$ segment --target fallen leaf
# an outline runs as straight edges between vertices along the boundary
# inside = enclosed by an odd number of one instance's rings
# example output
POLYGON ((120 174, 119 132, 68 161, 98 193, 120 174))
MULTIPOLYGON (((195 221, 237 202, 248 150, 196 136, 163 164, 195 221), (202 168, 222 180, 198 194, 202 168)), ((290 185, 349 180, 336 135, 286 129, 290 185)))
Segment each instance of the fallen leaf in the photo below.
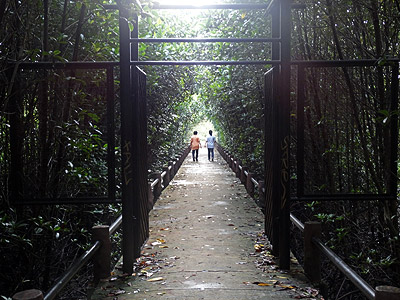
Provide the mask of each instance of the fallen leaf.
POLYGON ((258 283, 258 286, 271 286, 274 284, 264 283, 258 283))
POLYGON ((295 287, 290 285, 289 285, 280 284, 276 286, 283 288, 280 290, 291 289, 295 289, 295 287))
POLYGON ((157 277, 153 278, 146 280, 149 282, 153 282, 160 281, 164 280, 163 277, 157 277))
POLYGON ((269 280, 267 281, 273 283, 271 284, 275 284, 279 281, 275 280, 269 280))
POLYGON ((257 252, 261 252, 264 246, 263 244, 256 244, 255 243, 254 248, 256 251, 257 252))
POLYGON ((124 290, 115 290, 117 291, 112 291, 107 295, 110 296, 115 296, 120 295, 126 293, 126 291, 124 290))
POLYGON ((255 284, 259 286, 272 286, 273 284, 262 282, 252 282, 252 284, 255 284))

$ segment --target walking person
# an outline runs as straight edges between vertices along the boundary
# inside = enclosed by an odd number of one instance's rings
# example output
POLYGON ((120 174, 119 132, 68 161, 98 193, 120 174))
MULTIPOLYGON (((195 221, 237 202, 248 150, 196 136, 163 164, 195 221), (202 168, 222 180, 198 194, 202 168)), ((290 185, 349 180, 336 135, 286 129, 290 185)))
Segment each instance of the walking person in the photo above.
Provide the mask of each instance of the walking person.
POLYGON ((193 161, 198 161, 198 157, 199 147, 201 146, 200 142, 200 138, 197 135, 197 131, 194 131, 194 135, 191 137, 190 146, 192 150, 192 153, 193 161))
POLYGON ((210 158, 213 162, 214 160, 214 146, 216 139, 212 134, 212 130, 209 130, 209 132, 210 136, 207 137, 207 141, 208 155, 208 159, 210 162, 210 158))

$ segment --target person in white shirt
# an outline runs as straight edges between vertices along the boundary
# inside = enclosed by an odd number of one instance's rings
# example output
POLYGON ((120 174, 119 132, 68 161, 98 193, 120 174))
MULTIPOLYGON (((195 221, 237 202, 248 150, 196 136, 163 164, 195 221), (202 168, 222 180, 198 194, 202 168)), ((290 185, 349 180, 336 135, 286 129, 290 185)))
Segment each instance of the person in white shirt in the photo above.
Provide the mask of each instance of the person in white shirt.
POLYGON ((212 130, 209 130, 209 132, 210 136, 207 137, 207 141, 208 155, 208 159, 210 162, 210 158, 213 162, 214 160, 214 145, 216 141, 216 139, 212 134, 212 130))

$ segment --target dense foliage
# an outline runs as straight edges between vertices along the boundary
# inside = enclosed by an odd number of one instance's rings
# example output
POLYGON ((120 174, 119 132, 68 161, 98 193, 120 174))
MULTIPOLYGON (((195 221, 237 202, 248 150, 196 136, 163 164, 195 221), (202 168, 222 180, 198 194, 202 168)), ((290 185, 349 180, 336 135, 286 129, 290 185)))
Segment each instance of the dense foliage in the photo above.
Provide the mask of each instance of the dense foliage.
MULTIPOLYGON (((10 132, 16 127, 23 152, 20 164, 24 178, 19 187, 25 199, 40 198, 107 197, 107 131, 106 74, 104 70, 18 70, 18 64, 9 66, 8 61, 119 61, 118 12, 104 8, 101 4, 114 4, 110 1, 37 1, 5 1, 0 1, 0 102, 0 187, 2 191, 0 209, 1 293, 7 295, 24 288, 33 287, 46 290, 73 258, 89 245, 88 231, 95 223, 111 223, 120 209, 117 205, 39 206, 14 206, 9 183, 14 177, 10 165, 14 149, 10 148, 10 132), (22 114, 15 127, 15 109, 22 114)), ((306 70, 305 138, 306 192, 311 194, 324 193, 384 193, 388 191, 388 154, 389 126, 395 111, 391 111, 389 99, 392 87, 391 66, 382 66, 387 58, 399 56, 400 5, 398 0, 305 1, 305 10, 293 10, 292 57, 296 60, 379 58, 383 64, 372 67, 343 68, 311 68, 306 70)), ((191 128, 201 120, 209 119, 217 130, 217 140, 262 179, 264 171, 264 90, 263 75, 270 66, 145 66, 147 77, 148 143, 149 172, 158 171, 186 145, 191 128)), ((325 241, 373 286, 383 284, 398 285, 400 270, 398 201, 348 202, 293 204, 293 211, 303 220, 321 220, 324 224, 325 241)), ((216 11, 188 12, 178 17, 173 13, 153 10, 137 1, 129 9, 139 12, 139 37, 266 37, 270 35, 270 17, 265 11, 216 11)), ((139 44, 140 60, 255 60, 270 59, 271 48, 265 43, 242 44, 238 43, 193 44, 189 43, 139 44)), ((115 134, 116 180, 120 178, 119 120, 119 74, 117 66, 114 70, 114 110, 117 126, 115 134)), ((293 67, 292 90, 292 182, 296 183, 296 90, 297 68, 293 67)), ((358 297, 340 274, 327 267, 326 281, 339 283, 330 292, 339 298, 346 293, 358 297)))
MULTIPOLYGON (((311 68, 306 70, 305 137, 306 186, 305 191, 309 194, 350 193, 386 193, 390 188, 388 181, 390 169, 389 162, 390 157, 389 140, 392 134, 399 134, 389 130, 393 115, 398 113, 392 109, 390 102, 393 82, 391 66, 385 67, 381 64, 373 67, 339 68, 311 68)), ((327 0, 319 3, 307 3, 307 9, 293 13, 293 58, 301 60, 332 59, 381 59, 383 63, 387 58, 399 57, 399 35, 400 7, 398 1, 337 1, 327 0)), ((338 253, 373 286, 385 284, 396 285, 399 280, 399 246, 398 201, 379 201, 357 202, 319 202, 309 203, 306 208, 296 205, 297 213, 306 219, 321 220, 324 225, 325 238, 331 247, 338 253)), ((324 267, 329 282, 340 282, 343 291, 331 291, 332 295, 340 298, 343 294, 347 297, 357 297, 356 289, 337 272, 324 267)), ((295 102, 292 109, 295 116, 295 102)))

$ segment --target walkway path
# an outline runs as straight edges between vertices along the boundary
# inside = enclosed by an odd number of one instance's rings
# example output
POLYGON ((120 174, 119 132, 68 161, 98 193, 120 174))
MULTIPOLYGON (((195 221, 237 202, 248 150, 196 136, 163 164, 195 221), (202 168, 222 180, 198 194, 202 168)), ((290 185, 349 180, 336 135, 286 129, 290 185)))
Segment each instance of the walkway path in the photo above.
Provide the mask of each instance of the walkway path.
POLYGON ((137 265, 137 276, 123 276, 116 274, 109 282, 104 282, 95 291, 92 299, 239 299, 277 299, 314 298, 307 294, 316 292, 306 287, 306 282, 298 265, 293 262, 294 267, 290 274, 279 271, 273 257, 269 255, 267 243, 262 237, 263 221, 263 214, 247 194, 245 189, 218 154, 214 162, 208 162, 206 149, 201 149, 198 162, 193 162, 190 154, 172 182, 163 192, 150 214, 151 237, 143 250, 144 253, 137 265))

